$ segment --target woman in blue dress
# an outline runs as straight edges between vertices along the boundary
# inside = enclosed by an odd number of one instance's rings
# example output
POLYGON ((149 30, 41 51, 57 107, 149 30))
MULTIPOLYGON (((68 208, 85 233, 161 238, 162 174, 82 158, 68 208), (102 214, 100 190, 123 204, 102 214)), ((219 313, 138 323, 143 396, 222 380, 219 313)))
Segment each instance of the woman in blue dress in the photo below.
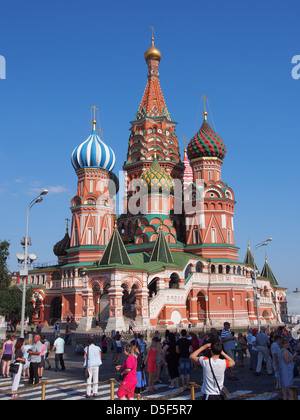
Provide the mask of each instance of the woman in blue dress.
POLYGON ((283 400, 293 400, 293 393, 292 389, 294 382, 294 359, 297 355, 296 351, 293 355, 289 350, 290 348, 289 340, 284 338, 281 351, 281 357, 279 363, 282 386, 283 400))

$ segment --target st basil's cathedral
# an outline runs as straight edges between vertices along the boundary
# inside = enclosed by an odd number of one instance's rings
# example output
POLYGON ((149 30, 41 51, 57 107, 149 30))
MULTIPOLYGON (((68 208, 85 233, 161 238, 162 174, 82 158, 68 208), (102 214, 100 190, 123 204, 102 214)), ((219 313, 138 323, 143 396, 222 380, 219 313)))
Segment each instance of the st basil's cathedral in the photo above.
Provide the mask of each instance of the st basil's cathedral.
POLYGON ((127 155, 123 167, 125 190, 122 214, 116 215, 116 196, 119 180, 113 172, 117 155, 101 138, 95 117, 92 122, 91 135, 75 149, 70 158, 78 179, 76 192, 71 202, 72 221, 63 238, 52 249, 58 260, 56 265, 37 267, 29 272, 28 283, 34 287, 35 322, 52 324, 59 319, 62 323, 72 316, 81 330, 87 330, 97 323, 107 332, 114 330, 126 330, 130 319, 135 319, 138 330, 192 326, 198 328, 221 327, 226 319, 234 327, 244 328, 257 324, 257 313, 263 325, 280 324, 286 315, 286 291, 279 284, 267 261, 257 277, 257 283, 253 279, 253 269, 258 270, 249 245, 245 259, 240 262, 235 242, 234 211, 236 202, 234 192, 222 179, 222 167, 226 152, 225 143, 211 127, 205 109, 203 124, 185 147, 182 160, 176 132, 176 123, 172 120, 161 89, 159 69, 162 54, 156 47, 152 36, 152 44, 144 55, 148 70, 146 86, 141 103, 131 124, 127 155), (196 201, 201 202, 201 211, 194 210, 196 201))

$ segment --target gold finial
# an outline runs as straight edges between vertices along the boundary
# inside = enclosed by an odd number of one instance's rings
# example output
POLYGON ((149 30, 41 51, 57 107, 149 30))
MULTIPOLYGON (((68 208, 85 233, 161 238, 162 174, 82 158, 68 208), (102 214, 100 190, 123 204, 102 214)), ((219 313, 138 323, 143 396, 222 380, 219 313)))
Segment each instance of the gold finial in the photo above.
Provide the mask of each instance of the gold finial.
POLYGON ((92 106, 91 109, 93 109, 93 122, 92 120, 93 127, 93 131, 96 131, 96 123, 97 125, 96 116, 96 110, 97 110, 99 109, 95 107, 97 106, 92 106))
POLYGON ((117 228, 117 221, 118 219, 117 214, 114 214, 114 227, 117 228))
POLYGON ((187 149, 186 144, 188 140, 188 139, 185 135, 183 136, 184 142, 184 155, 187 156, 187 149))
POLYGON ((152 40, 151 46, 145 53, 144 58, 145 56, 146 63, 149 59, 153 59, 159 61, 161 60, 161 52, 155 47, 154 42, 154 34, 155 30, 151 25, 152 35, 151 42, 152 40))
POLYGON ((204 105, 204 111, 203 116, 204 114, 204 119, 207 120, 207 116, 206 103, 205 101, 208 101, 208 99, 205 95, 201 95, 203 99, 204 105))
POLYGON ((67 223, 66 228, 66 234, 70 233, 69 232, 69 223, 70 219, 68 218, 65 219, 67 223))
POLYGON ((160 225, 158 229, 160 230, 164 229, 162 228, 163 224, 163 221, 161 216, 160 219, 160 225))

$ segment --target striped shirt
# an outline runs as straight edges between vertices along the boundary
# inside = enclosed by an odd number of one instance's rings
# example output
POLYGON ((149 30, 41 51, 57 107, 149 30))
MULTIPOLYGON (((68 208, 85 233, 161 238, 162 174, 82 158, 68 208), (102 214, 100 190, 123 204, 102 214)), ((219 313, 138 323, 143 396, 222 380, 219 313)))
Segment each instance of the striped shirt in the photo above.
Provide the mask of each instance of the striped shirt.
MULTIPOLYGON (((223 347, 225 352, 227 351, 234 350, 235 348, 235 341, 233 340, 229 341, 227 341, 223 343, 223 347)), ((221 334, 221 339, 226 339, 230 338, 232 339, 233 337, 230 331, 230 330, 223 329, 222 333, 221 334)))

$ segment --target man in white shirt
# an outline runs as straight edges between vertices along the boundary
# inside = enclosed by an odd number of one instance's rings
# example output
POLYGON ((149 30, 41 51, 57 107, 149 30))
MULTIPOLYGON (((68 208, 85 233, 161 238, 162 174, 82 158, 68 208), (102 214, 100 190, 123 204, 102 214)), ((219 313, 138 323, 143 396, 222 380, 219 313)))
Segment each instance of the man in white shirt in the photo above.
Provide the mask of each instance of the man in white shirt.
POLYGON ((65 366, 63 357, 64 353, 65 342, 63 338, 61 338, 60 332, 57 336, 57 338, 54 342, 54 343, 51 353, 55 351, 55 364, 56 366, 55 371, 58 371, 59 369, 59 362, 61 366, 61 370, 65 370, 65 366))
POLYGON ((91 395, 92 385, 93 383, 93 396, 96 397, 98 393, 99 373, 99 368, 102 363, 101 348, 94 344, 94 339, 91 337, 88 342, 88 346, 84 350, 84 367, 87 367, 89 372, 89 376, 87 379, 87 385, 86 396, 88 399, 91 395))
POLYGON ((259 376, 261 374, 262 362, 264 358, 265 358, 267 366, 267 371, 269 375, 272 375, 272 364, 269 351, 270 343, 269 337, 266 333, 266 327, 262 326, 260 329, 260 333, 258 334, 257 334, 255 342, 259 352, 258 355, 258 359, 255 376, 259 376))
POLYGON ((221 391, 224 385, 224 381, 225 371, 227 368, 231 368, 236 364, 227 354, 222 351, 222 345, 218 342, 214 343, 209 343, 196 350, 195 352, 191 354, 190 358, 197 363, 199 362, 203 369, 203 380, 202 391, 204 395, 203 400, 222 400, 221 391), (211 353, 211 358, 201 356, 198 360, 198 355, 208 349, 210 349, 211 353), (225 359, 225 360, 219 358, 221 354, 225 359))
POLYGON ((29 380, 28 385, 32 385, 34 380, 36 386, 39 382, 38 368, 41 361, 42 344, 40 341, 40 336, 35 334, 34 339, 34 343, 32 347, 28 350, 28 354, 30 355, 29 380))

